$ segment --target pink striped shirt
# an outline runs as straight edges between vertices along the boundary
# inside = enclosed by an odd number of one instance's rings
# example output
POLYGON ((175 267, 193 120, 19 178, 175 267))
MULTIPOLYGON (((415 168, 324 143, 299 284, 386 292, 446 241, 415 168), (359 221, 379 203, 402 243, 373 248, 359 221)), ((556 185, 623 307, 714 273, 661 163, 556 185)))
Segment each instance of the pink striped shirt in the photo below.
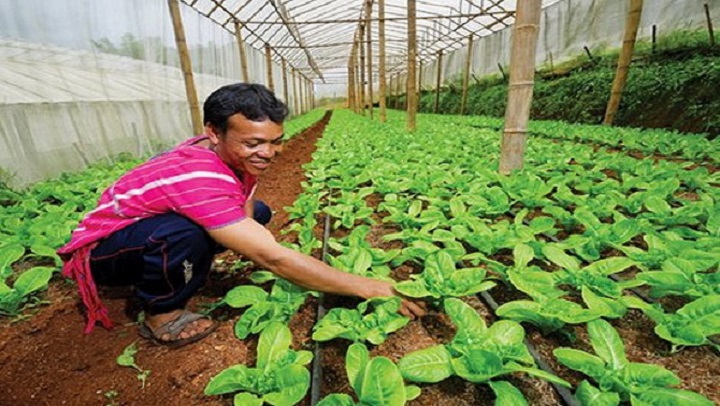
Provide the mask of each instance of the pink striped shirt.
POLYGON ((188 218, 207 229, 214 229, 240 221, 246 217, 244 205, 254 192, 257 182, 256 176, 245 174, 240 178, 211 150, 194 144, 207 138, 202 135, 185 141, 173 149, 129 171, 103 192, 96 208, 87 214, 73 233, 70 241, 57 252, 61 255, 69 254, 79 248, 100 240, 119 230, 145 218, 170 212, 175 212, 188 218))

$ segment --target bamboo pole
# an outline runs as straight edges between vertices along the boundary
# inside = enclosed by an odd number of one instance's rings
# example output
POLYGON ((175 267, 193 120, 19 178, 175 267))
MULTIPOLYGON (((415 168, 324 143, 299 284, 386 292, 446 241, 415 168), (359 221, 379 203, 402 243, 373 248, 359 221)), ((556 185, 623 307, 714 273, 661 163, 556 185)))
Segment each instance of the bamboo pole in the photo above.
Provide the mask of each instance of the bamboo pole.
POLYGON ((417 90, 418 96, 418 104, 422 95, 422 82, 423 64, 422 60, 418 60, 418 71, 417 69, 418 82, 417 90))
POLYGON ((284 57, 281 60, 282 64, 283 86, 283 91, 284 99, 285 103, 289 103, 289 91, 288 87, 287 68, 287 63, 284 57))
POLYGON ((271 47, 267 42, 265 45, 266 73, 267 71, 267 84, 270 91, 274 92, 274 88, 273 71, 272 66, 271 47))
POLYGON ((367 94, 368 98, 367 105, 369 108, 369 113, 370 119, 374 119, 373 95, 372 50, 372 31, 371 27, 372 5, 372 0, 367 0, 366 5, 366 42, 367 52, 366 50, 367 58, 367 73, 368 71, 367 80, 368 84, 367 89, 367 94))
POLYGON ((366 88, 365 90, 366 82, 365 70, 366 64, 366 56, 365 54, 366 48, 363 46, 362 41, 365 36, 365 26, 361 22, 359 29, 359 36, 358 43, 360 58, 360 100, 361 106, 360 106, 362 115, 365 115, 366 111, 366 88))
POLYGON ((464 115, 467 104, 469 82, 470 72, 472 66, 473 52, 473 35, 471 34, 468 39, 468 52, 464 74, 463 76, 462 93, 460 112, 460 115, 464 115))
POLYGON ((242 80, 247 83, 250 81, 248 66, 247 53, 244 41, 242 37, 241 30, 241 25, 238 20, 234 20, 235 34, 239 50, 242 76, 242 80))
POLYGON ((435 94, 434 113, 438 113, 439 109, 439 102, 441 89, 442 73, 442 60, 443 54, 442 50, 438 50, 437 53, 438 57, 437 58, 437 66, 436 85, 435 94))
POLYGON ((296 76, 296 72, 295 68, 292 68, 291 73, 292 73, 293 93, 293 108, 296 116, 301 114, 300 110, 300 101, 298 91, 296 76))
POLYGON ((305 97, 303 91, 303 81, 304 79, 300 73, 298 71, 298 81, 300 113, 303 114, 307 111, 306 108, 305 97))
POLYGON ((396 92, 395 101, 395 108, 399 110, 401 106, 400 101, 400 74, 396 75, 395 84, 395 94, 396 92))
POLYGON ((354 65, 354 54, 355 50, 353 46, 350 56, 348 59, 348 94, 347 107, 356 113, 355 92, 355 86, 356 82, 354 65))
POLYGON ((715 39, 713 26, 711 17, 708 3, 706 1, 704 4, 704 10, 705 12, 708 29, 709 37, 709 42, 711 47, 715 47, 715 39))
POLYGON ((501 152, 499 172, 504 175, 510 174, 512 170, 521 168, 527 139, 527 123, 529 118, 533 92, 535 60, 540 18, 541 2, 536 0, 519 0, 517 4, 516 22, 513 29, 510 68, 510 78, 508 94, 508 100, 505 115, 505 125, 501 145, 501 152))
POLYGON ((205 131, 201 116, 199 107, 199 103, 192 70, 192 65, 185 36, 179 5, 179 0, 168 0, 169 8, 173 25, 174 34, 178 50, 181 67, 183 75, 187 99, 190 111, 192 125, 194 134, 201 134, 205 131))
POLYGON ((630 0, 630 9, 626 21, 623 45, 619 59, 616 74, 613 83, 610 97, 603 122, 603 125, 612 125, 618 110, 622 95, 627 79, 636 39, 637 33, 642 11, 643 0, 630 0))
POLYGON ((387 81, 386 72, 385 27, 385 5, 384 0, 378 0, 378 16, 379 24, 378 22, 379 56, 379 97, 380 121, 384 123, 387 119, 387 107, 386 103, 387 81))
POLYGON ((407 26, 408 32, 408 50, 407 73, 406 89, 407 111, 407 129, 411 132, 415 131, 416 127, 417 100, 416 85, 417 42, 416 19, 416 0, 407 0, 407 4, 408 22, 407 26))

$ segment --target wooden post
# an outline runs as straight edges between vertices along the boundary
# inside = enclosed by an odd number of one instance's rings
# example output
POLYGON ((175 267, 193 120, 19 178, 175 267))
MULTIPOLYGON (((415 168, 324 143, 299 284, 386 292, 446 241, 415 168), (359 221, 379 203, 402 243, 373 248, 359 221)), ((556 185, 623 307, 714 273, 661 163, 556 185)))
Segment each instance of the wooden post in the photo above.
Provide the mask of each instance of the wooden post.
POLYGON ((241 66, 242 76, 242 80, 246 83, 250 81, 248 66, 247 54, 244 41, 243 40, 241 32, 241 25, 238 20, 234 20, 235 34, 239 50, 241 66))
POLYGON ((510 174, 512 170, 521 168, 527 139, 527 123, 529 118, 533 92, 535 60, 540 17, 541 2, 536 0, 519 0, 517 4, 516 20, 512 33, 512 41, 508 98, 505 116, 505 124, 501 144, 501 152, 499 172, 504 175, 510 174))
POLYGON ((267 42, 265 45, 266 71, 267 73, 267 85, 270 91, 274 92, 273 70, 272 68, 271 47, 267 42))
POLYGON ((300 113, 303 114, 306 112, 305 98, 304 96, 303 81, 304 79, 302 75, 298 71, 298 85, 299 99, 300 113))
POLYGON ((361 114, 365 116, 366 110, 366 77, 365 75, 366 59, 365 53, 366 49, 362 44, 365 37, 365 27, 364 23, 361 23, 359 29, 359 34, 357 42, 359 48, 360 66, 359 64, 360 74, 360 92, 361 114))
POLYGON ((284 102, 289 104, 289 92, 288 88, 287 67, 287 63, 284 57, 281 59, 282 63, 283 87, 284 102))
POLYGON ((441 89, 442 77, 442 60, 443 54, 442 50, 438 50, 437 55, 438 55, 437 62, 437 66, 436 87, 435 91, 436 93, 435 98, 434 109, 434 113, 438 114, 439 108, 439 102, 441 89))
POLYGON ((706 1, 704 4, 704 8, 706 16, 707 23, 709 35, 710 46, 713 47, 715 46, 715 42, 713 26, 711 17, 708 3, 706 1))
POLYGON ((419 60, 418 63, 418 100, 419 100, 422 94, 422 82, 423 64, 422 60, 419 60))
POLYGON ((299 97, 296 76, 296 71, 294 67, 291 72, 292 72, 293 92, 293 106, 295 114, 296 115, 300 115, 301 113, 300 99, 299 97))
POLYGON ((651 53, 654 54, 655 54, 656 50, 657 38, 657 27, 658 26, 654 25, 652 27, 652 42, 651 53))
POLYGON ((186 41, 179 5, 179 0, 168 0, 176 43, 178 50, 181 67, 183 74, 187 100, 190 109, 191 119, 194 134, 200 134, 204 133, 204 127, 201 116, 199 107, 199 103, 192 70, 192 66, 186 41))
POLYGON ((355 92, 356 92, 355 88, 356 80, 355 76, 354 57, 355 49, 353 45, 351 53, 348 59, 348 99, 347 104, 348 108, 357 113, 357 110, 355 100, 356 99, 355 92))
POLYGON ((416 0, 407 0, 407 7, 408 21, 407 25, 408 31, 408 50, 407 73, 406 89, 407 129, 411 132, 415 131, 416 127, 417 100, 416 83, 417 43, 416 20, 416 0))
POLYGON ((370 119, 373 119, 374 112, 373 111, 373 88, 372 57, 372 35, 371 30, 372 4, 372 0, 366 0, 366 25, 365 32, 366 30, 367 64, 367 79, 368 85, 367 100, 367 105, 369 108, 369 113, 370 119))
POLYGON ((631 62, 643 5, 643 0, 630 0, 630 9, 627 16, 622 50, 619 59, 616 74, 613 83, 610 97, 603 122, 603 125, 612 125, 618 110, 623 90, 627 80, 629 68, 631 62))
POLYGON ((395 94, 396 92, 395 99, 395 107, 396 109, 400 109, 402 107, 400 101, 400 91, 401 87, 400 74, 396 74, 395 85, 395 94))
POLYGON ((378 0, 378 9, 379 51, 379 97, 380 121, 384 123, 387 119, 386 104, 387 81, 386 72, 385 27, 385 7, 384 0, 378 0))
POLYGON ((473 49, 473 35, 471 34, 468 40, 468 52, 465 69, 463 77, 461 105, 460 110, 460 115, 465 114, 465 110, 467 105, 468 89, 469 83, 470 71, 472 67, 473 49))

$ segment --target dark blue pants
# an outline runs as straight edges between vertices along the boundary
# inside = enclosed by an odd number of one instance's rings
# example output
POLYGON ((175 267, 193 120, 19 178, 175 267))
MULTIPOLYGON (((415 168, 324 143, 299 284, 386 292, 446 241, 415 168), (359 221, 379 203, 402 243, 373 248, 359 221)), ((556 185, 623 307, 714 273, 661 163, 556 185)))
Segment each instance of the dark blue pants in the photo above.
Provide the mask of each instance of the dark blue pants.
MULTIPOLYGON (((211 238, 205 229, 187 218, 174 213, 169 213, 145 219, 114 233, 105 239, 91 252, 90 265, 94 280, 98 285, 113 286, 133 285, 147 312, 151 314, 163 313, 183 308, 189 300, 206 281, 214 255, 223 248, 211 238)), ((265 226, 269 222, 272 214, 270 208, 261 201, 256 201, 254 208, 254 219, 265 226)))

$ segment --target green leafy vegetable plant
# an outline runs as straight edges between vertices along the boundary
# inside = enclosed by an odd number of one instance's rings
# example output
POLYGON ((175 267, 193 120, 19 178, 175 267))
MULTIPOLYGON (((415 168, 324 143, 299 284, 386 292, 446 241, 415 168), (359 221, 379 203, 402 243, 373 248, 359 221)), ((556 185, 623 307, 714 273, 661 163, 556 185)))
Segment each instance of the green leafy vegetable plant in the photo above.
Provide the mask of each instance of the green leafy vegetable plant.
POLYGON ((370 358, 369 353, 364 345, 357 343, 349 347, 346 356, 346 370, 351 387, 360 402, 356 403, 350 395, 344 394, 331 394, 320 401, 317 406, 401 406, 420 395, 421 391, 417 386, 405 386, 400 372, 395 364, 389 359, 385 357, 378 357, 370 358))
POLYGON ((625 297, 624 301, 628 307, 639 309, 656 323, 654 330, 657 335, 672 344, 672 353, 677 351, 686 346, 712 345, 720 351, 720 346, 709 339, 713 335, 720 334, 720 295, 709 295, 695 300, 685 305, 674 313, 665 313, 659 304, 649 304, 635 297, 625 297))
MULTIPOLYGON (((535 367, 535 363, 524 342, 525 331, 518 323, 508 320, 499 320, 488 328, 483 320, 473 308, 458 299, 451 298, 445 300, 445 310, 457 329, 456 335, 449 344, 434 346, 407 354, 399 361, 398 366, 403 376, 410 381, 435 383, 455 375, 474 383, 486 383, 502 376, 518 372, 522 372, 569 387, 567 382, 535 367)), ((516 393, 509 383, 495 387, 510 394, 501 396, 515 397, 516 393)))
POLYGON ((276 406, 292 406, 303 399, 310 385, 310 374, 306 366, 312 359, 312 353, 308 351, 295 351, 290 348, 292 341, 292 336, 288 327, 278 322, 272 322, 261 332, 258 344, 256 368, 252 368, 241 364, 232 366, 222 371, 211 379, 205 389, 205 395, 217 395, 238 392, 234 397, 234 405, 239 406, 260 406, 264 403, 276 406))
POLYGON ((223 302, 234 308, 240 308, 249 307, 235 324, 234 330, 237 337, 244 340, 250 334, 258 334, 272 322, 277 321, 286 323, 305 301, 306 298, 310 293, 295 285, 283 279, 277 279, 269 293, 259 287, 245 285, 235 287, 226 294, 223 302))
POLYGON ((630 401, 632 405, 713 405, 713 402, 694 392, 672 388, 680 383, 679 377, 659 365, 629 362, 626 356, 624 346, 618 332, 605 320, 596 320, 588 323, 587 327, 591 345, 595 351, 594 354, 570 348, 557 348, 553 352, 558 361, 570 368, 579 371, 593 379, 597 383, 597 387, 584 380, 577 389, 576 396, 583 405, 617 405, 622 401, 630 401))
POLYGON ((375 298, 359 303, 356 309, 333 308, 315 325, 312 339, 316 341, 326 341, 336 338, 344 338, 355 342, 362 341, 367 341, 375 345, 379 345, 385 341, 389 334, 402 328, 409 322, 408 318, 397 313, 401 304, 401 298, 396 297, 388 298, 375 298), (371 306, 373 310, 369 312, 371 306))
POLYGON ((138 350, 135 342, 133 342, 124 349, 122 354, 117 357, 116 361, 118 365, 135 369, 138 373, 137 374, 137 379, 142 382, 142 387, 144 390, 147 379, 151 372, 150 370, 144 370, 138 366, 135 360, 135 355, 138 350))
POLYGON ((494 282, 485 280, 486 270, 482 268, 472 268, 458 269, 451 255, 444 250, 440 250, 428 256, 425 262, 425 268, 422 273, 410 276, 415 280, 400 282, 396 284, 396 290, 407 296, 417 298, 429 297, 436 300, 452 297, 466 296, 490 289, 495 286, 494 282))

